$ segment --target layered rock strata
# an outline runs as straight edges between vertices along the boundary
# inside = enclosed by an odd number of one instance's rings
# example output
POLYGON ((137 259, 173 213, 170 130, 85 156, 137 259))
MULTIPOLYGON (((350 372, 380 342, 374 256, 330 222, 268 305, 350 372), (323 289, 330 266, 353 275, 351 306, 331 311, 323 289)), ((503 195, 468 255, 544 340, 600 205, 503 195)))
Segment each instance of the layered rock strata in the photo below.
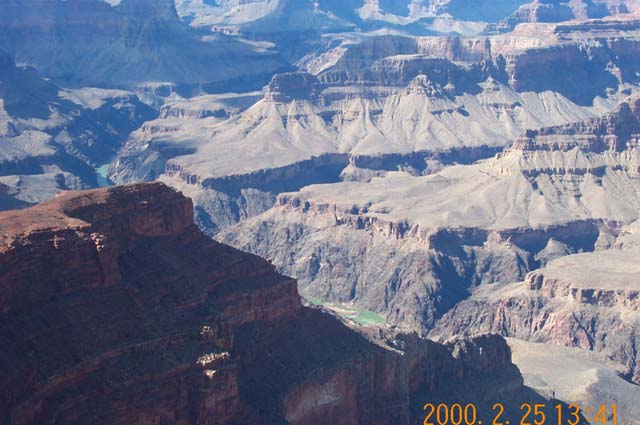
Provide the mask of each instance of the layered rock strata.
POLYGON ((637 356, 640 320, 638 300, 640 293, 637 283, 639 272, 634 260, 638 254, 638 245, 627 246, 626 240, 637 235, 637 224, 624 230, 620 241, 614 249, 567 256, 552 261, 544 268, 529 273, 524 281, 505 285, 488 286, 476 292, 445 315, 431 333, 432 337, 449 337, 453 335, 469 335, 492 331, 505 335, 536 342, 552 343, 596 352, 620 365, 621 375, 636 383, 640 382, 640 360, 637 356))
POLYGON ((317 309, 302 308, 294 280, 275 273, 271 263, 208 239, 194 226, 191 200, 161 184, 157 183, 61 194, 53 200, 25 210, 0 213, 0 360, 6 369, 0 378, 0 418, 8 424, 129 424, 136 423, 209 424, 253 423, 258 424, 409 424, 419 417, 422 404, 437 397, 476 397, 481 406, 498 397, 519 397, 523 380, 510 361, 510 349, 499 336, 484 336, 443 345, 388 331, 370 330, 369 337, 358 334, 333 317, 317 309), (474 392, 461 391, 473 382, 474 392))
MULTIPOLYGON (((274 75, 261 100, 223 121, 196 117, 158 119, 131 135, 110 170, 110 180, 120 183, 159 179, 188 193, 196 200, 200 224, 210 235, 271 207, 277 193, 298 190, 305 185, 369 179, 390 170, 402 170, 415 175, 434 173, 444 164, 467 163, 494 155, 528 130, 569 125, 613 113, 621 101, 636 91, 639 41, 636 19, 617 19, 562 24, 532 24, 505 35, 466 37, 430 37, 372 36, 333 45, 305 64, 306 71, 274 75)), ((570 143, 606 145, 616 142, 604 131, 594 138, 570 143)))
POLYGON ((512 15, 495 24, 490 24, 485 31, 490 32, 499 31, 497 32, 511 31, 519 24, 527 23, 544 22, 549 23, 576 20, 583 21, 591 19, 597 19, 609 16, 614 17, 626 14, 638 9, 638 3, 633 0, 607 0, 603 1, 581 0, 566 1, 560 0, 535 0, 524 4, 517 8, 512 15))
POLYGON ((252 47, 221 34, 203 34, 190 28, 178 18, 173 1, 124 0, 113 6, 101 0, 31 0, 27 1, 7 0, 0 5, 0 46, 22 63, 33 65, 46 76, 69 84, 107 87, 131 87, 144 82, 172 82, 186 89, 205 86, 213 92, 252 85, 256 88, 285 64, 275 53, 252 47))
POLYGON ((16 66, 12 58, 0 51, 0 183, 8 187, 7 195, 14 199, 13 206, 36 203, 54 196, 59 189, 80 189, 98 186, 95 167, 101 165, 117 153, 130 132, 139 127, 142 122, 156 117, 157 113, 131 93, 119 90, 91 89, 64 90, 40 76, 33 68, 16 66))
POLYGON ((293 193, 279 195, 274 208, 219 233, 221 240, 243 249, 272 259, 281 271, 298 277, 303 295, 328 302, 348 304, 383 315, 388 323, 427 333, 443 313, 468 296, 476 286, 493 283, 507 283, 524 279, 528 272, 543 267, 550 261, 568 254, 606 249, 612 246, 622 226, 638 219, 639 152, 635 142, 638 119, 634 102, 629 102, 617 114, 564 127, 543 129, 527 138, 527 144, 517 139, 513 148, 490 159, 470 165, 450 166, 427 176, 415 176, 405 172, 392 172, 366 180, 310 186, 293 193), (594 140, 591 147, 574 141, 583 139, 594 140), (604 140, 615 140, 610 149, 604 140))

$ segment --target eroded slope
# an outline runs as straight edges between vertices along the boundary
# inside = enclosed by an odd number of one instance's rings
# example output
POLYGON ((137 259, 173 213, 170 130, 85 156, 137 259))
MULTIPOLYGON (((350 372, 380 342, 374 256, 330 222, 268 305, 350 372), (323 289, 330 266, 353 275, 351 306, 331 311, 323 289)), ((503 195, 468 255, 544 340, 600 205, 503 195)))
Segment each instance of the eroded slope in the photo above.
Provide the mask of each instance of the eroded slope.
POLYGON ((369 338, 355 332, 334 317, 316 309, 302 308, 294 280, 278 274, 269 262, 210 240, 194 226, 191 200, 159 183, 61 194, 53 200, 25 210, 0 213, 0 359, 7 372, 0 377, 0 417, 9 424, 65 423, 128 424, 136 423, 217 424, 247 423, 264 424, 405 424, 414 422, 424 401, 444 397, 477 399, 481 408, 494 398, 530 396, 510 358, 510 350, 502 338, 490 335, 443 345, 396 333, 372 329, 369 338), (475 392, 461 391, 473 381, 475 392))

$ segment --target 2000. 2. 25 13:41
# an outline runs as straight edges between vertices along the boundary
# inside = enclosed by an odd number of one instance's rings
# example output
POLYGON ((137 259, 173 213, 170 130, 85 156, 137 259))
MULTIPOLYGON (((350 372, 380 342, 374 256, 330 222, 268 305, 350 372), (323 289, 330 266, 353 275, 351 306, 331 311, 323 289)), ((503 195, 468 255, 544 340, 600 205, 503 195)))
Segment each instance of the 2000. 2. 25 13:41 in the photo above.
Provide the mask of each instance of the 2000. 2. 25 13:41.
MULTIPOLYGON (((561 404, 552 405, 524 403, 520 405, 519 422, 513 423, 503 418, 505 409, 503 404, 497 403, 493 405, 493 416, 490 421, 484 423, 484 425, 578 425, 585 422, 601 425, 617 425, 617 404, 607 405, 603 404, 593 410, 589 408, 582 408, 576 404, 565 405, 561 404), (558 421, 548 421, 546 409, 553 409, 558 421)), ((443 403, 438 404, 426 403, 423 408, 425 415, 423 425, 483 425, 483 421, 478 416, 476 407, 472 402, 464 405, 457 403, 450 405, 443 403)))

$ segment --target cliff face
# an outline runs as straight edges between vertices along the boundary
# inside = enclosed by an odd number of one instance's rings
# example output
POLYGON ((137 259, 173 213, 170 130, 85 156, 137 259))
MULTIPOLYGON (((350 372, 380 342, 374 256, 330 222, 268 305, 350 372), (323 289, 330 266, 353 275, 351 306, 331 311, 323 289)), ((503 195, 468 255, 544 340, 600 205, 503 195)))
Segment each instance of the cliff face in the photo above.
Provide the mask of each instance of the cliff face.
MULTIPOLYGON (((621 375, 636 383, 640 382, 640 360, 638 356, 638 286, 616 287, 617 278, 606 280, 605 275, 615 275, 635 256, 616 253, 597 253, 566 257, 551 264, 560 266, 577 260, 583 271, 592 272, 599 267, 589 265, 593 261, 599 262, 598 266, 610 265, 605 274, 601 274, 603 281, 583 285, 577 269, 571 269, 577 276, 560 278, 550 275, 554 272, 546 269, 530 273, 524 282, 490 288, 486 288, 458 305, 443 317, 431 334, 432 337, 448 337, 452 335, 472 335, 485 332, 493 332, 531 341, 557 344, 596 352, 606 359, 620 365, 621 375)), ((639 273, 635 271, 627 276, 629 283, 636 280, 639 273)))
POLYGON ((297 190, 306 185, 368 179, 384 170, 402 170, 417 175, 439 170, 427 162, 466 163, 493 156, 528 129, 566 125, 593 118, 597 133, 583 144, 615 142, 606 131, 607 122, 595 123, 596 118, 612 111, 627 96, 636 92, 640 36, 637 18, 625 17, 558 24, 531 24, 520 27, 508 35, 416 37, 380 35, 330 45, 300 64, 306 72, 274 75, 261 100, 221 122, 197 116, 161 117, 131 134, 110 170, 110 179, 120 184, 158 179, 189 193, 197 207, 199 224, 211 235, 273 206, 277 193, 297 190))
POLYGON ((485 332, 496 332, 501 334, 531 341, 557 344, 596 352, 601 356, 620 365, 621 374, 627 379, 636 383, 640 382, 640 359, 637 354, 640 337, 637 326, 640 322, 640 286, 637 282, 640 271, 635 262, 639 249, 637 242, 638 222, 622 228, 621 235, 612 249, 566 256, 550 262, 546 266, 528 274, 522 282, 516 282, 505 285, 490 285, 477 291, 468 299, 459 304, 442 318, 431 333, 432 337, 448 337, 452 335, 472 335, 485 332))
MULTIPOLYGON (((638 101, 629 99, 617 113, 594 119, 528 132, 514 143, 514 147, 490 159, 472 164, 451 166, 428 175, 417 176, 404 172, 383 172, 373 179, 303 187, 298 192, 279 195, 272 209, 220 232, 217 237, 233 246, 272 259, 282 272, 298 277, 303 296, 332 303, 352 304, 385 316, 387 323, 426 333, 446 311, 465 298, 479 285, 522 281, 528 272, 543 267, 553 259, 570 254, 609 248, 621 226, 638 219, 638 134, 638 101)), ((373 166, 363 161, 351 165, 373 166)))
POLYGON ((562 1, 564 0, 535 0, 524 4, 519 7, 508 17, 495 24, 489 26, 489 31, 507 31, 512 30, 516 25, 524 23, 545 22, 559 22, 573 20, 582 20, 602 18, 608 16, 628 13, 638 7, 634 0, 606 0, 602 1, 582 0, 562 1))
POLYGON ((7 372, 0 377, 0 418, 8 424, 109 424, 156 423, 191 424, 271 423, 312 424, 409 424, 412 408, 439 394, 456 394, 472 380, 478 383, 477 397, 494 395, 496 387, 512 396, 521 390, 522 379, 510 360, 510 351, 501 337, 488 336, 442 345, 407 336, 372 330, 368 337, 357 334, 323 311, 301 307, 294 280, 277 274, 268 262, 207 239, 194 225, 191 201, 160 183, 65 193, 46 203, 20 211, 0 212, 0 359, 7 372), (492 386, 481 385, 485 373, 493 374, 492 386))
POLYGON ((481 83, 490 77, 520 93, 531 91, 540 92, 548 90, 561 94, 581 105, 591 105, 596 96, 607 96, 607 90, 614 91, 626 82, 638 81, 634 73, 638 63, 637 54, 639 47, 636 17, 629 15, 619 19, 607 19, 557 24, 534 24, 523 26, 508 34, 465 37, 452 36, 423 37, 380 36, 366 39, 357 44, 336 48, 330 57, 332 61, 324 64, 324 68, 309 64, 310 72, 318 73, 319 80, 330 86, 355 84, 397 86, 405 85, 418 75, 423 74, 439 86, 454 85, 454 94, 475 93, 482 90, 481 83), (550 67, 558 71, 552 74, 547 73, 550 67))
POLYGON ((515 140, 512 149, 527 151, 568 151, 577 147, 584 152, 622 151, 629 147, 634 147, 638 145, 638 138, 640 134, 640 98, 633 98, 622 104, 616 113, 610 114, 605 116, 559 126, 546 127, 536 130, 529 130, 523 135, 515 140))

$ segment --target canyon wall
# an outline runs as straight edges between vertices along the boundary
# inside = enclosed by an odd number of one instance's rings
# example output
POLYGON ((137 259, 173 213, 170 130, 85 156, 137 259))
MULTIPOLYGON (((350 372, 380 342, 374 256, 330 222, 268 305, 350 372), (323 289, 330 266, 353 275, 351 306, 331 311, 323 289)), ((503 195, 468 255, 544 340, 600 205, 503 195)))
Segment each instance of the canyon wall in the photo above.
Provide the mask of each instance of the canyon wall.
MULTIPOLYGON (((638 253, 637 246, 625 247, 619 242, 614 249, 566 256, 552 261, 545 267, 527 274, 524 281, 501 285, 490 285, 480 290, 445 314, 430 335, 435 338, 446 338, 452 335, 467 336, 485 332, 495 332, 521 339, 580 348, 600 354, 607 360, 620 365, 621 375, 632 382, 640 382, 640 360, 637 355, 638 349, 638 326, 640 322, 638 298, 640 294, 637 279, 638 271, 634 260, 638 253)), ((622 236, 622 242, 629 236, 622 236)))
POLYGON ((366 179, 305 187, 297 192, 278 196, 274 208, 222 231, 217 237, 229 244, 271 259, 284 273, 298 277, 303 296, 331 303, 350 304, 382 315, 388 323, 423 333, 428 332, 443 314, 483 284, 518 282, 531 272, 564 255, 611 248, 621 228, 637 218, 639 172, 637 138, 639 123, 636 100, 629 100, 617 113, 577 123, 531 131, 516 140, 511 148, 491 159, 468 165, 454 165, 421 177, 407 172, 383 172, 366 179))
POLYGON ((623 18, 524 26, 507 35, 415 37, 396 35, 375 35, 329 47, 311 57, 301 71, 274 75, 260 99, 243 110, 219 109, 221 118, 207 116, 212 107, 195 98, 190 114, 179 116, 165 114, 131 134, 110 170, 110 179, 119 184, 157 179, 186 192, 195 199, 200 226, 213 236, 233 224, 268 210, 279 193, 298 190, 306 185, 368 180, 397 169, 416 176, 431 174, 452 163, 468 163, 491 157, 534 129, 576 124, 590 119, 598 129, 599 144, 616 143, 604 128, 612 123, 596 123, 603 115, 614 112, 620 103, 636 92, 639 39, 637 20, 630 15, 623 18))
POLYGON ((472 381, 480 403, 502 394, 516 398, 523 389, 520 375, 510 360, 510 350, 502 338, 491 335, 441 344, 386 330, 370 329, 366 335, 359 334, 326 312, 301 306, 295 280, 276 273, 271 263, 208 239, 194 226, 191 200, 159 183, 67 193, 35 207, 0 214, 0 322, 1 361, 7 372, 0 377, 0 416, 5 423, 124 424, 162 423, 183 424, 279 423, 304 424, 409 424, 424 402, 446 394, 462 396, 472 381), (492 375, 491 385, 481 378, 492 375))
POLYGON ((10 56, 0 52, 0 173, 0 182, 8 187, 7 195, 15 199, 14 205, 33 204, 51 197, 60 189, 82 189, 98 186, 95 168, 114 157, 129 134, 145 121, 156 117, 157 113, 133 94, 125 91, 92 88, 64 90, 43 77, 32 67, 18 66, 10 56))

